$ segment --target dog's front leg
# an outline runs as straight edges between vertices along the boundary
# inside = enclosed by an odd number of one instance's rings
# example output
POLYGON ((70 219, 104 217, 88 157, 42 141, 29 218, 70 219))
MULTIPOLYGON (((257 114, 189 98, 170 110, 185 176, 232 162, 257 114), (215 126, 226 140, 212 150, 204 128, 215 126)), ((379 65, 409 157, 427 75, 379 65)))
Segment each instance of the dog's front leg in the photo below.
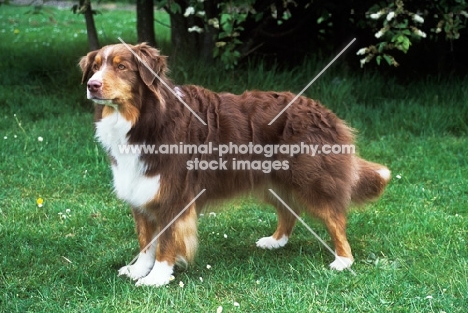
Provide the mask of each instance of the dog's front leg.
POLYGON ((167 212, 161 212, 157 215, 158 235, 156 253, 156 259, 152 268, 148 275, 138 280, 136 286, 161 286, 169 283, 172 275, 174 266, 177 262, 185 265, 193 260, 197 247, 197 212, 193 203, 183 214, 177 217, 175 213, 171 214, 167 212))
POLYGON ((142 211, 141 209, 133 208, 132 210, 134 219, 139 242, 140 251, 138 258, 134 264, 128 265, 120 268, 118 274, 119 276, 124 275, 134 280, 139 279, 148 275, 154 266, 156 253, 157 242, 153 242, 149 247, 147 247, 153 239, 156 234, 157 225, 155 219, 147 213, 142 211))

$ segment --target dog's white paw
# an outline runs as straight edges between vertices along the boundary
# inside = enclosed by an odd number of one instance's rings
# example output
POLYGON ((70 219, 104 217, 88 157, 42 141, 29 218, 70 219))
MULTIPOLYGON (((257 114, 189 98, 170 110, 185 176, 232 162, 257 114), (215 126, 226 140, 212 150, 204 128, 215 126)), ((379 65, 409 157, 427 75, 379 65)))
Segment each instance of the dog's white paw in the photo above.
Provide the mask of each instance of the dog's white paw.
POLYGON ((152 269, 148 275, 142 278, 137 281, 136 286, 150 286, 159 287, 167 284, 170 282, 173 271, 173 266, 168 264, 166 261, 162 262, 156 261, 152 269))
POLYGON ((264 249, 276 249, 285 246, 288 241, 288 237, 286 235, 282 235, 284 236, 278 240, 274 239, 272 236, 268 237, 264 237, 260 239, 256 242, 257 247, 264 249))
POLYGON ((132 279, 132 280, 136 280, 146 276, 151 270, 155 262, 155 258, 154 253, 155 253, 154 248, 150 248, 146 253, 140 253, 136 262, 132 265, 128 265, 120 268, 118 272, 118 276, 124 275, 132 279))
POLYGON ((354 261, 346 257, 336 256, 335 260, 330 264, 330 267, 331 269, 341 271, 345 269, 350 268, 354 261))
POLYGON ((147 267, 137 266, 137 264, 133 264, 135 265, 131 265, 125 266, 123 267, 118 270, 118 276, 122 276, 123 275, 128 277, 132 279, 132 280, 136 280, 140 278, 144 277, 151 271, 151 267, 147 267))

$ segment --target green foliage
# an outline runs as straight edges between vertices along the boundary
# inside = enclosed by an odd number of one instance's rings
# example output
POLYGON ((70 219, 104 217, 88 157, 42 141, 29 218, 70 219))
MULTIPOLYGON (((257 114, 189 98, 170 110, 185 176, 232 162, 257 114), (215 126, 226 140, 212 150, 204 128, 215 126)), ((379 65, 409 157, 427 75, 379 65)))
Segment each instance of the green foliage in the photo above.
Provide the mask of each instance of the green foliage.
MULTIPOLYGON (((282 14, 278 17, 278 11, 275 3, 265 7, 263 11, 257 11, 255 7, 257 1, 253 0, 240 0, 224 2, 215 2, 219 13, 215 16, 209 16, 205 11, 205 1, 191 0, 187 2, 184 14, 186 18, 195 17, 193 20, 195 24, 188 29, 189 32, 196 32, 200 33, 207 32, 209 27, 217 29, 216 42, 213 48, 213 58, 219 58, 224 65, 226 69, 232 69, 238 64, 238 60, 242 57, 241 49, 244 41, 240 39, 241 33, 245 30, 244 25, 247 19, 251 19, 258 23, 262 23, 262 21, 271 16, 276 20, 279 25, 291 18, 291 14, 287 6, 298 5, 292 1, 283 1, 281 9, 282 14), (198 27, 199 23, 204 27, 198 27)), ((178 13, 182 10, 179 5, 174 6, 174 1, 161 0, 157 2, 159 8, 165 7, 168 12, 174 13, 178 13)), ((206 0, 207 2, 213 0, 206 0)))
POLYGON ((381 22, 380 30, 374 35, 378 39, 382 39, 379 43, 360 49, 357 54, 366 56, 361 61, 361 67, 368 63, 374 58, 379 66, 382 58, 390 65, 395 66, 399 65, 389 51, 396 49, 401 51, 407 53, 412 43, 416 43, 426 38, 434 40, 438 39, 438 34, 444 34, 446 40, 457 40, 460 36, 460 30, 466 27, 468 12, 467 2, 465 0, 451 1, 447 0, 439 1, 432 1, 421 3, 409 0, 408 1, 399 0, 382 2, 371 7, 370 12, 376 12, 368 15, 368 18, 377 22, 373 23, 367 25, 376 27, 378 22, 381 22), (406 4, 413 7, 415 11, 404 8, 406 4), (428 36, 426 32, 429 30, 432 33, 428 36))

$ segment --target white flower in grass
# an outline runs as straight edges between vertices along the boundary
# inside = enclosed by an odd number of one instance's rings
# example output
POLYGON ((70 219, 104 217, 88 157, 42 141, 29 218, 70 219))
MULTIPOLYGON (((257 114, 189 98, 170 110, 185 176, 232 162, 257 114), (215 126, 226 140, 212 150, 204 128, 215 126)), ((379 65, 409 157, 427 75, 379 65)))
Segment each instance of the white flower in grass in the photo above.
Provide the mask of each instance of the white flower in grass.
POLYGON ((240 305, 238 302, 234 301, 233 304, 235 307, 239 307, 240 305))
POLYGON ((188 8, 187 6, 185 13, 184 12, 184 17, 187 17, 195 13, 195 11, 194 7, 189 6, 188 8))
POLYGON ((432 299, 434 298, 430 295, 426 296, 426 299, 432 299))
POLYGON ((224 238, 228 238, 227 234, 224 234, 224 238))
POLYGON ((206 267, 207 269, 211 269, 211 265, 207 264, 206 267))
POLYGON ((211 217, 216 217, 216 213, 214 212, 210 212, 209 215, 211 217))
POLYGON ((396 177, 397 179, 401 179, 403 177, 399 174, 397 174, 396 177))
POLYGON ((222 313, 223 309, 223 307, 221 306, 219 306, 216 311, 216 313, 222 313))
POLYGON ((8 137, 6 136, 4 136, 5 141, 8 137))
POLYGON ((375 20, 379 19, 382 14, 381 12, 377 12, 377 13, 370 14, 370 18, 375 20))
POLYGON ((413 20, 418 23, 424 23, 424 18, 417 14, 414 14, 413 16, 413 20))
POLYGON ((179 285, 182 289, 184 287, 184 283, 181 281, 180 280, 179 285))
POLYGON ((395 12, 391 11, 393 12, 390 12, 388 13, 386 19, 388 20, 386 21, 391 21, 395 16, 395 12))
POLYGON ((175 278, 172 274, 169 279, 169 281, 173 281, 175 278))
POLYGON ((199 277, 200 280, 203 284, 203 278, 201 277, 199 277))
POLYGON ((203 31, 203 29, 197 26, 193 26, 193 27, 188 28, 188 32, 193 32, 202 33, 203 31))
POLYGON ((256 284, 259 285, 260 284, 260 280, 256 280, 256 284))
POLYGON ((43 137, 39 136, 38 139, 39 142, 43 142, 43 137))
POLYGON ((356 54, 357 55, 365 55, 363 54, 367 53, 368 49, 366 48, 361 48, 361 50, 360 48, 356 54))

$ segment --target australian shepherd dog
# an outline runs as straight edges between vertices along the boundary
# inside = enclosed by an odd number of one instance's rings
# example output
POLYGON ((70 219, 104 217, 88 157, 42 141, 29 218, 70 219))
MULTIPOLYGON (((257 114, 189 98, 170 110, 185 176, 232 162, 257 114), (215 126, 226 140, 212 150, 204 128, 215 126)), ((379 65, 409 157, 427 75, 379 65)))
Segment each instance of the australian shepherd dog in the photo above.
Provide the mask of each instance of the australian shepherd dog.
POLYGON ((194 259, 197 248, 197 218, 204 205, 214 201, 247 194, 255 196, 276 208, 278 221, 277 228, 272 235, 259 239, 256 244, 259 248, 272 249, 283 247, 289 240, 297 219, 284 203, 298 215, 304 212, 322 221, 326 227, 334 245, 335 259, 330 265, 331 269, 342 270, 351 266, 354 260, 346 235, 346 212, 351 203, 360 204, 379 198, 390 179, 390 172, 385 166, 364 160, 353 153, 340 151, 340 147, 351 147, 354 142, 353 130, 333 113, 317 101, 301 96, 294 100, 295 95, 289 92, 263 91, 246 91, 240 95, 214 92, 196 85, 175 85, 167 76, 166 56, 161 56, 157 49, 143 43, 135 46, 120 44, 106 46, 83 57, 79 63, 83 73, 82 81, 87 83, 87 98, 95 102, 95 135, 109 156, 113 177, 113 183, 117 196, 131 206, 140 248, 136 263, 121 268, 118 273, 135 280, 137 285, 161 286, 169 283, 175 264, 179 262, 186 263, 194 259), (316 153, 312 154, 306 147, 316 147, 316 153), (180 150, 168 152, 168 147, 180 150))

